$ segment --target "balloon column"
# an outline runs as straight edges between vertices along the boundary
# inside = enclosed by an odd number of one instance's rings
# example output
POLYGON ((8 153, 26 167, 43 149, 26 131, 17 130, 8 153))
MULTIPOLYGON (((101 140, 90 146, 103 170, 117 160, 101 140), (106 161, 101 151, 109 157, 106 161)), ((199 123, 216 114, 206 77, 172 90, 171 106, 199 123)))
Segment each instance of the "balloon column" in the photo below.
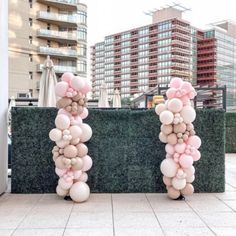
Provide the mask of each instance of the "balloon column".
POLYGON ((185 195, 189 195, 193 194, 194 190, 192 183, 195 178, 195 169, 193 166, 193 162, 199 160, 201 155, 198 150, 201 144, 201 139, 195 135, 194 127, 192 123, 195 119, 196 113, 194 109, 191 105, 190 99, 193 99, 196 95, 196 91, 189 82, 184 82, 179 78, 173 78, 170 83, 170 88, 167 90, 166 95, 168 99, 164 104, 160 104, 156 106, 155 110, 162 124, 159 136, 160 141, 166 144, 165 148, 166 152, 166 157, 162 162, 160 168, 163 175, 163 181, 165 184, 170 198, 175 199, 185 195))
POLYGON ((86 142, 92 137, 92 131, 90 126, 82 121, 84 119, 88 116, 88 111, 86 107, 87 100, 86 95, 91 89, 91 82, 87 79, 81 77, 75 76, 71 73, 64 73, 61 78, 61 81, 57 83, 55 90, 56 90, 56 95, 61 98, 57 102, 57 106, 59 109, 55 122, 56 128, 52 129, 49 134, 50 140, 57 142, 52 151, 54 161, 56 166, 55 171, 59 178, 59 179, 56 191, 59 196, 70 196, 73 201, 78 202, 82 202, 88 199, 90 192, 89 186, 86 183, 88 177, 86 172, 92 167, 92 160, 88 153, 88 149, 84 142, 86 142))

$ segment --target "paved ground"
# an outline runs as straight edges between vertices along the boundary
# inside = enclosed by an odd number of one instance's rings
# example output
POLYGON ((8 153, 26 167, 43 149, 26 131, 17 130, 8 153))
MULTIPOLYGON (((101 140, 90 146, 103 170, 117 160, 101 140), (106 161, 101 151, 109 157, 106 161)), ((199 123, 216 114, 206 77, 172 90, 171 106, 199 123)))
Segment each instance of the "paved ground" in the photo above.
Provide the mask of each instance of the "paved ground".
POLYGON ((184 201, 173 201, 168 199, 165 194, 92 194, 89 201, 83 204, 75 204, 62 200, 54 194, 20 195, 16 195, 7 193, 0 197, 0 236, 12 235, 29 236, 58 236, 62 235, 71 236, 130 236, 135 235, 135 236, 188 235, 197 235, 201 236, 208 235, 232 236, 236 235, 236 154, 229 154, 226 158, 226 192, 221 194, 195 194, 184 201))

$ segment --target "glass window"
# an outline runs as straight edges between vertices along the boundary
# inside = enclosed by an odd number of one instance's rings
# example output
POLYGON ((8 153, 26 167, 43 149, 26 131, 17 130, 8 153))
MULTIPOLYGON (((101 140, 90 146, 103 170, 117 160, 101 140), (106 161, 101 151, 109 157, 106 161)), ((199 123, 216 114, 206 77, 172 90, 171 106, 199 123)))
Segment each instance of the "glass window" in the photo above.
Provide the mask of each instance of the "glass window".
POLYGON ((80 24, 85 24, 86 26, 87 22, 87 13, 83 11, 80 10, 77 12, 78 16, 78 20, 80 24))
POLYGON ((87 65, 86 61, 78 61, 77 64, 77 68, 78 72, 86 73, 87 69, 87 65))
POLYGON ((129 37, 131 36, 129 32, 127 33, 123 33, 121 36, 122 41, 123 40, 131 38, 129 37))
POLYGON ((86 45, 80 44, 78 44, 78 50, 77 51, 79 56, 83 56, 86 57, 87 53, 87 49, 86 45))
POLYGON ((86 41, 87 39, 87 29, 85 28, 79 28, 78 31, 78 38, 79 40, 83 40, 86 41))
POLYGON ((162 31, 167 30, 171 28, 171 21, 164 21, 166 22, 162 22, 158 24, 158 31, 162 31))
POLYGON ((145 35, 149 34, 149 27, 144 27, 139 30, 139 35, 145 35))

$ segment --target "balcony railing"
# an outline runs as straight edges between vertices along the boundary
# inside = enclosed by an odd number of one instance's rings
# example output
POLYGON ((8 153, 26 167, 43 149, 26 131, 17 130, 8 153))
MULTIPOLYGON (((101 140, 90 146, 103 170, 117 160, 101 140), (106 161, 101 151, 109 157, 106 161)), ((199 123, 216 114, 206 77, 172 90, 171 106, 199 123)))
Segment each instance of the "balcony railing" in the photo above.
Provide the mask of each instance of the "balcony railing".
POLYGON ((70 57, 77 57, 77 51, 73 49, 57 48, 45 47, 41 46, 39 47, 38 48, 38 52, 43 53, 41 54, 54 55, 70 57))
POLYGON ((75 40, 76 42, 77 38, 77 32, 71 32, 73 33, 68 32, 56 31, 43 29, 39 29, 37 32, 37 36, 41 36, 42 38, 42 36, 51 37, 62 39, 71 40, 75 40))
MULTIPOLYGON (((54 69, 56 73, 62 73, 66 72, 77 73, 77 68, 74 66, 70 66, 58 65, 54 65, 54 69)), ((43 66, 45 65, 41 64, 38 64, 37 67, 37 71, 40 72, 43 70, 43 66)))
POLYGON ((61 14, 49 12, 43 11, 38 11, 37 14, 37 18, 41 18, 55 21, 65 22, 69 23, 76 24, 79 22, 77 15, 61 14))

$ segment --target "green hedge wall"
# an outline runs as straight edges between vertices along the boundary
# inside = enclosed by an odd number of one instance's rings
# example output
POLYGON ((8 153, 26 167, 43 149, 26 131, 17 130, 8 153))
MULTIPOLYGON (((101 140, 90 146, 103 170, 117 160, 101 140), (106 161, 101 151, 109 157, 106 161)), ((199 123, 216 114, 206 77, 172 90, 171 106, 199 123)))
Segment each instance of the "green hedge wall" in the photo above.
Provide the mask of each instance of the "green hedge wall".
MULTIPOLYGON (((93 160, 94 165, 89 173, 89 183, 92 192, 165 192, 165 187, 162 181, 162 177, 159 166, 161 162, 165 157, 164 145, 159 141, 160 123, 158 117, 153 110, 105 109, 90 109, 90 113, 88 118, 85 122, 89 124, 93 130, 93 136, 88 143, 89 153, 93 160)), ((58 110, 51 108, 14 108, 12 129, 13 133, 12 188, 12 192, 17 193, 46 193, 55 192, 57 178, 54 172, 54 164, 52 160, 51 150, 54 144, 49 140, 48 135, 49 131, 54 127, 54 119, 58 110)), ((225 164, 224 155, 224 112, 221 110, 198 110, 195 125, 197 133, 202 138, 202 146, 200 150, 202 154, 202 158, 196 163, 196 179, 194 183, 196 192, 223 192, 225 180, 224 173, 225 164)))
POLYGON ((226 153, 236 153, 236 113, 225 113, 225 120, 226 138, 226 143, 225 150, 226 148, 226 153))

